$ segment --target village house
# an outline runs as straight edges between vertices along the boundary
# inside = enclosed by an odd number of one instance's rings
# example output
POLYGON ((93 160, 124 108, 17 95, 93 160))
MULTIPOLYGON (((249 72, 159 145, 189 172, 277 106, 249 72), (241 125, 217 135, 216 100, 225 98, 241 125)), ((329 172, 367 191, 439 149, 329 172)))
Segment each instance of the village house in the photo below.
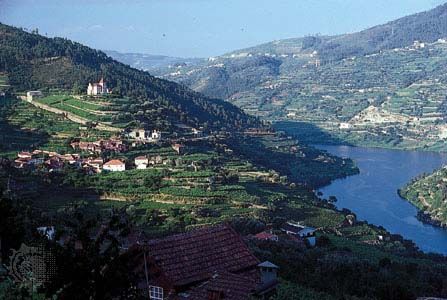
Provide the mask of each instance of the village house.
POLYGON ((61 155, 60 158, 64 161, 71 165, 76 165, 80 166, 80 156, 77 154, 64 154, 66 155, 61 155))
POLYGON ((149 158, 148 160, 147 156, 139 156, 135 158, 134 162, 138 170, 139 169, 146 169, 148 164, 149 164, 149 158))
POLYGON ((178 154, 180 155, 184 154, 185 150, 185 146, 181 144, 177 143, 171 145, 172 149, 178 154))
POLYGON ((101 153, 101 146, 97 143, 89 142, 85 142, 75 141, 77 142, 73 142, 70 144, 73 149, 78 149, 82 151, 93 153, 101 153))
POLYGON ((99 95, 108 94, 109 92, 109 88, 108 90, 107 85, 103 78, 101 78, 101 80, 97 83, 89 83, 87 90, 87 95, 91 96, 95 96, 99 95))
POLYGON ((27 152, 19 152, 14 162, 16 168, 24 168, 28 166, 35 166, 44 162, 43 157, 39 157, 39 154, 35 151, 31 152, 33 153, 27 152))
POLYGON ((163 162, 163 157, 159 155, 158 155, 154 157, 151 157, 149 160, 149 164, 151 165, 155 165, 162 164, 163 162))
POLYGON ((254 238, 258 240, 264 240, 273 241, 277 242, 279 240, 277 235, 273 234, 270 232, 263 231, 255 235, 254 238))
POLYGON ((308 241, 311 246, 314 246, 316 242, 315 234, 316 230, 315 228, 309 227, 291 222, 287 222, 281 227, 281 231, 282 231, 289 235, 295 236, 308 241))
POLYGON ((14 164, 15 168, 17 168, 21 169, 31 165, 30 159, 18 158, 16 160, 15 158, 14 164))
POLYGON ((50 172, 60 171, 62 170, 64 166, 64 162, 60 157, 56 156, 51 156, 47 161, 46 159, 45 164, 50 172))
POLYGON ((103 165, 103 170, 114 172, 119 172, 124 171, 126 170, 126 166, 125 163, 120 160, 116 159, 109 161, 103 165))
POLYGON ((135 275, 140 279, 138 287, 143 295, 149 295, 150 299, 160 300, 165 299, 186 299, 190 300, 217 299, 245 300, 254 297, 258 299, 266 299, 274 293, 278 284, 277 275, 278 267, 270 262, 261 263, 250 251, 240 236, 230 227, 226 225, 200 228, 192 231, 163 238, 149 241, 145 244, 132 247, 127 254, 133 261, 135 275))
POLYGON ((203 132, 201 130, 194 128, 192 128, 192 134, 196 137, 198 138, 203 136, 203 132))
POLYGON ((18 154, 18 158, 25 159, 31 159, 32 157, 32 153, 28 152, 19 152, 18 154))
POLYGON ((134 129, 129 132, 125 135, 129 138, 140 142, 156 143, 158 142, 162 139, 162 135, 160 131, 156 130, 148 131, 150 130, 142 129, 134 129))
POLYGON ((109 140, 102 140, 91 142, 75 141, 70 144, 73 149, 78 149, 82 151, 93 153, 101 153, 104 151, 110 151, 120 153, 127 151, 127 147, 122 140, 116 139, 111 139, 109 140))
POLYGON ((35 99, 43 97, 43 93, 40 91, 28 91, 27 94, 27 101, 30 101, 28 102, 35 100, 35 99))
POLYGON ((95 168, 100 169, 103 167, 104 161, 102 158, 86 158, 88 159, 84 159, 82 162, 83 165, 88 165, 95 168))
POLYGON ((101 140, 100 145, 103 151, 104 150, 111 151, 120 153, 125 152, 127 151, 127 147, 122 140, 118 139, 111 139, 109 140, 102 141, 101 140))

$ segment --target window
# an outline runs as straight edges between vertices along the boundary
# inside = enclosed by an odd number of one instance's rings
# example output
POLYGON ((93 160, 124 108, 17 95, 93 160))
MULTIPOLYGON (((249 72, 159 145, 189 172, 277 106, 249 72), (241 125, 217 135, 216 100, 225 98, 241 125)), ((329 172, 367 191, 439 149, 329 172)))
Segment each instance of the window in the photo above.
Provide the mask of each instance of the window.
POLYGON ((155 286, 150 286, 150 299, 153 300, 163 300, 163 288, 155 286))

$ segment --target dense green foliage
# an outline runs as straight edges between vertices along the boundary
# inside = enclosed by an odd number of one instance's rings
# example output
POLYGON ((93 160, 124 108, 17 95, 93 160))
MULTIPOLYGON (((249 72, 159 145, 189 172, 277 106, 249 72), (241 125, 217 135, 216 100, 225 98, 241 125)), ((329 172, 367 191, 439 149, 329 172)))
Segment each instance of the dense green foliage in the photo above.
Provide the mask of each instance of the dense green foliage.
POLYGON ((104 77, 115 95, 127 96, 131 99, 128 104, 134 107, 131 111, 142 111, 141 120, 147 122, 144 112, 150 110, 161 110, 165 119, 181 121, 197 126, 202 125, 217 128, 227 127, 236 128, 260 125, 256 119, 248 116, 232 105, 220 100, 207 98, 180 85, 156 78, 145 72, 134 69, 115 61, 102 52, 94 50, 72 41, 60 38, 48 38, 5 25, 0 24, 0 73, 5 72, 9 75, 9 81, 14 91, 24 91, 34 89, 60 89, 84 93, 89 82, 95 82, 104 77))
POLYGON ((447 184, 446 180, 447 176, 447 169, 443 168, 429 174, 424 174, 414 179, 403 188, 399 190, 399 194, 419 208, 422 212, 418 216, 424 221, 438 225, 447 226, 447 184))

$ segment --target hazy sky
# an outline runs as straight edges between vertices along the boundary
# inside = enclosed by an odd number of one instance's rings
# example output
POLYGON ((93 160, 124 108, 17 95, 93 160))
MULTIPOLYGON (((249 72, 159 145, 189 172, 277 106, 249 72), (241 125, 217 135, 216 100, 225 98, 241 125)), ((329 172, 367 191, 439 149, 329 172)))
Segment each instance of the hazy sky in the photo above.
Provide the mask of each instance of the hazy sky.
POLYGON ((410 14, 430 9, 446 1, 440 0, 145 0, 0 0, 0 22, 26 28, 38 28, 41 34, 66 37, 99 49, 110 49, 125 52, 136 52, 187 57, 207 57, 273 40, 318 33, 329 34, 352 32, 376 25, 410 14))

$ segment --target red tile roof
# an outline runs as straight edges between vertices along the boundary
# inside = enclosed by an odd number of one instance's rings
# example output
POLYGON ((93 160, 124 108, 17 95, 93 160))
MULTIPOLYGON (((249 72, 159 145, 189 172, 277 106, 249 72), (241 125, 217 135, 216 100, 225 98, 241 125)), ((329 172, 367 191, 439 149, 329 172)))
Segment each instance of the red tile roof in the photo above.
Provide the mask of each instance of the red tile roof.
POLYGON ((254 236, 256 239, 265 240, 270 240, 277 239, 277 236, 273 234, 266 232, 263 232, 259 233, 254 236))
MULTIPOLYGON (((201 285, 193 289, 189 294, 188 300, 197 300, 210 299, 212 294, 216 294, 220 295, 220 299, 243 300, 250 299, 251 294, 255 292, 258 283, 250 277, 238 275, 226 272, 218 273, 213 275, 212 279, 201 285)), ((218 298, 212 298, 213 300, 218 298)))
POLYGON ((174 286, 181 286, 211 278, 217 272, 238 272, 255 267, 259 264, 258 259, 253 255, 237 233, 230 227, 226 225, 221 225, 217 226, 204 228, 181 234, 174 235, 163 239, 149 241, 147 245, 149 254, 155 262, 162 270, 165 276, 172 282, 174 286))
POLYGON ((139 156, 134 159, 136 160, 145 160, 149 159, 145 156, 139 156))
POLYGON ((110 160, 110 161, 104 164, 104 166, 110 166, 114 165, 115 166, 120 166, 125 165, 125 163, 119 160, 110 160))

